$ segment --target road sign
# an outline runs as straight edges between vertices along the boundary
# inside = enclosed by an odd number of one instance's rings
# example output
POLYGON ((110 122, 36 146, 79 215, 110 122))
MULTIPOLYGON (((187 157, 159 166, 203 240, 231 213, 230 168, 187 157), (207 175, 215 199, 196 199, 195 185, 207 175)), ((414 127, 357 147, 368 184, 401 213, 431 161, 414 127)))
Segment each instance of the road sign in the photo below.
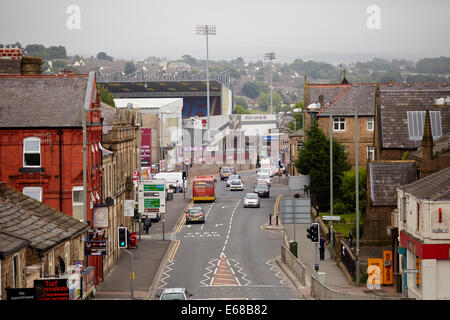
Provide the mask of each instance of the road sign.
POLYGON ((282 224, 290 224, 297 223, 301 224, 303 223, 307 224, 311 223, 311 214, 310 216, 311 209, 310 198, 303 199, 299 198, 292 198, 290 199, 282 199, 282 203, 281 220, 282 224))
POLYGON ((146 215, 153 219, 157 217, 157 213, 163 214, 166 212, 165 207, 166 189, 165 183, 167 182, 163 179, 154 179, 152 180, 141 180, 139 187, 139 201, 138 212, 142 215, 146 215))
POLYGON ((340 216, 322 216, 322 220, 327 220, 340 221, 340 216))

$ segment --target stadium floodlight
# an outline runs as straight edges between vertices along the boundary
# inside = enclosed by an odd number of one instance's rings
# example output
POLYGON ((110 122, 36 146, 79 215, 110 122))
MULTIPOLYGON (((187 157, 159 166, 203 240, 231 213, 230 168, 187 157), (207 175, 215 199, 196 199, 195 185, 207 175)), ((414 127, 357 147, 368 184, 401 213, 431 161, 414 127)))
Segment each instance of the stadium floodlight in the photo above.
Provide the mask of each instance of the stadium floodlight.
POLYGON ((216 35, 216 26, 214 25, 195 25, 194 28, 194 33, 197 35, 205 35, 206 37, 206 60, 207 82, 207 144, 209 145, 211 141, 210 128, 210 105, 209 82, 209 58, 208 39, 208 35, 216 35))
POLYGON ((271 65, 270 66, 270 104, 271 108, 270 109, 270 113, 273 114, 273 103, 272 86, 272 62, 275 58, 275 53, 271 52, 267 53, 265 53, 264 58, 266 60, 270 60, 271 65))

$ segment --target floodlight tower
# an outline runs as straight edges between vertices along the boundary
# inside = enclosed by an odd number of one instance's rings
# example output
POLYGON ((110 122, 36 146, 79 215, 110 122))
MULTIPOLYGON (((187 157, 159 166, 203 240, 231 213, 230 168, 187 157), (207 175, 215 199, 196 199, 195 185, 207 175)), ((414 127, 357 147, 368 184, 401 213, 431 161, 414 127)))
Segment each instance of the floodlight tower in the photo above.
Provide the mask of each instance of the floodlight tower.
POLYGON ((195 25, 194 27, 194 31, 196 35, 205 35, 206 37, 206 60, 207 82, 207 144, 209 145, 211 141, 210 128, 210 106, 209 83, 209 60, 208 39, 208 35, 216 35, 216 26, 214 25, 195 25))
POLYGON ((270 60, 270 108, 270 113, 273 114, 273 105, 272 86, 272 76, 273 62, 272 62, 275 58, 275 53, 271 52, 267 53, 265 53, 264 59, 266 60, 270 60))

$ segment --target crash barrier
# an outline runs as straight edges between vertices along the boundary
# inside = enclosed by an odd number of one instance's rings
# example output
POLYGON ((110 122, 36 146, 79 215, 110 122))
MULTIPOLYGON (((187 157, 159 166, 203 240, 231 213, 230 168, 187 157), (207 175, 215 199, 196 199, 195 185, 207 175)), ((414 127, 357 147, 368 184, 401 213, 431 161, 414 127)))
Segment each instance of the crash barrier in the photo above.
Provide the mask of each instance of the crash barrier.
POLYGON ((294 274, 296 279, 300 281, 300 283, 304 286, 306 286, 306 268, 292 253, 287 247, 282 244, 281 247, 281 259, 283 263, 287 265, 290 271, 294 274))

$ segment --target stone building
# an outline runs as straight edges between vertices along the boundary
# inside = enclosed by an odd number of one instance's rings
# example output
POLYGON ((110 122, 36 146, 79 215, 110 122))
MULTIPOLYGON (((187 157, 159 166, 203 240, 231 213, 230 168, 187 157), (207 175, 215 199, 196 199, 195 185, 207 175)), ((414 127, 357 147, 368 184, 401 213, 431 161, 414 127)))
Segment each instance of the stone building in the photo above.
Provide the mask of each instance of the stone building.
POLYGON ((66 272, 69 265, 73 265, 75 261, 85 261, 84 251, 85 235, 90 226, 54 209, 43 203, 25 195, 4 183, 0 181, 0 300, 6 300, 6 288, 32 288, 34 284, 34 279, 52 276, 66 272))
POLYGON ((124 216, 124 206, 125 200, 134 200, 133 181, 133 172, 139 169, 140 163, 139 128, 139 124, 141 120, 139 111, 131 109, 119 108, 114 108, 102 103, 101 113, 103 120, 102 143, 102 197, 107 205, 107 207, 100 207, 99 212, 103 210, 107 211, 107 221, 104 221, 96 228, 98 232, 98 239, 106 240, 108 251, 103 260, 103 273, 107 274, 119 256, 121 252, 118 247, 117 230, 118 226, 125 226, 131 231, 136 231, 134 216, 124 216))

